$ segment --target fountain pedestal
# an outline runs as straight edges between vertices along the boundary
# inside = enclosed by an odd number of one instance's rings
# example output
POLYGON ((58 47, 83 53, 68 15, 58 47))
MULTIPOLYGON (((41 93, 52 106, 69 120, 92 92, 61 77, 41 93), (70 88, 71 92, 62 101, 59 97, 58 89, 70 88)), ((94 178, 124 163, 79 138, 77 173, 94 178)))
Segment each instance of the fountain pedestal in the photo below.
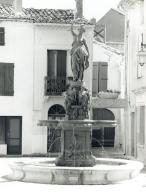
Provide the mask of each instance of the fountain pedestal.
POLYGON ((89 124, 84 124, 83 121, 69 121, 69 122, 63 125, 62 128, 61 132, 62 136, 61 149, 61 155, 56 159, 56 163, 54 163, 58 166, 80 167, 91 167, 95 165, 96 163, 94 156, 92 155, 91 148, 91 125, 89 124))
POLYGON ((92 155, 91 148, 91 140, 92 142, 91 136, 92 132, 91 127, 91 123, 85 123, 85 119, 88 118, 89 108, 89 99, 90 101, 89 93, 88 89, 84 86, 82 81, 76 81, 71 83, 69 88, 67 89, 66 94, 65 100, 66 112, 67 114, 65 119, 69 120, 62 124, 61 129, 61 155, 56 161, 56 165, 59 166, 80 167, 91 167, 95 165, 96 164, 95 159, 92 155))

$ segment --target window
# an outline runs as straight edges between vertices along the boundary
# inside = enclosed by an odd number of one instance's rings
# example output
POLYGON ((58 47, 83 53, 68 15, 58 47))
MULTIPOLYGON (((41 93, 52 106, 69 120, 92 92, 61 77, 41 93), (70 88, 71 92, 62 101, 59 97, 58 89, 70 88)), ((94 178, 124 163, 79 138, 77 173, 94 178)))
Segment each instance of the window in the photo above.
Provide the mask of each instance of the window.
POLYGON ((5 44, 5 29, 2 27, 0 27, 0 46, 6 45, 5 44))
POLYGON ((0 63, 0 96, 13 96, 14 94, 14 64, 10 63, 0 63))
POLYGON ((62 106, 58 104, 57 104, 55 105, 54 105, 49 109, 48 114, 48 119, 52 120, 53 118, 55 120, 60 119, 64 119, 65 117, 66 112, 63 106, 62 106))
POLYGON ((62 50, 48 50, 48 72, 47 70, 48 76, 57 77, 66 77, 66 51, 62 50))
POLYGON ((66 89, 66 60, 67 52, 63 50, 48 50, 47 53, 47 60, 48 58, 47 65, 47 75, 45 85, 45 95, 61 95, 66 89))
POLYGON ((94 62, 93 65, 93 88, 92 93, 93 91, 93 96, 95 96, 98 92, 102 91, 106 91, 107 89, 108 73, 108 63, 106 62, 94 62))

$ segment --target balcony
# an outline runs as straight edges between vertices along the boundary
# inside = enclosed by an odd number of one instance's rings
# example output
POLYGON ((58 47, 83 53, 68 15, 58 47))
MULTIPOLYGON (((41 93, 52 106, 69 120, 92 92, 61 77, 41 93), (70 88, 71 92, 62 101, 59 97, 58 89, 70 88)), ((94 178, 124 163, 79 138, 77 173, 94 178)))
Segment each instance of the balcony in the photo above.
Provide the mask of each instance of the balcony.
POLYGON ((93 97, 91 103, 91 107, 94 108, 127 108, 128 104, 128 103, 127 99, 120 99, 122 98, 118 99, 106 99, 95 97, 93 97))
POLYGON ((47 76, 46 78, 45 76, 45 95, 48 96, 52 96, 50 95, 54 96, 57 96, 62 95, 63 92, 66 91, 66 77, 51 77, 47 76))

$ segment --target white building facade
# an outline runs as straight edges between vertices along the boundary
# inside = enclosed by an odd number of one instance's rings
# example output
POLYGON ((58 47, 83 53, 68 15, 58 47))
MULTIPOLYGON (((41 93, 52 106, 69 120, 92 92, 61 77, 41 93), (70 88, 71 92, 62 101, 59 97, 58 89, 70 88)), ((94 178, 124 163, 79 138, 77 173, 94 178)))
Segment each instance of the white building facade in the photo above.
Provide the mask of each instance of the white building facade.
POLYGON ((125 39, 126 45, 125 52, 127 82, 128 108, 127 115, 126 144, 126 154, 144 162, 146 165, 146 120, 145 122, 146 117, 146 113, 145 109, 146 105, 146 64, 145 66, 146 60, 146 32, 145 34, 146 28, 146 0, 122 0, 119 5, 119 8, 125 13, 126 17, 126 34, 125 39))
POLYGON ((124 147, 125 143, 124 139, 125 127, 125 123, 124 125, 125 118, 123 117, 124 111, 126 107, 125 92, 125 64, 123 55, 120 51, 105 44, 94 41, 93 46, 93 70, 92 83, 93 83, 92 87, 93 87, 92 91, 93 95, 93 112, 92 117, 93 119, 102 120, 116 120, 117 124, 117 126, 113 128, 112 127, 106 128, 104 130, 104 138, 105 142, 104 146, 106 152, 106 147, 115 149, 115 151, 120 150, 123 155, 125 150, 124 147), (107 92, 107 90, 115 91, 119 91, 119 95, 117 99, 112 99, 107 97, 107 99, 101 98, 98 96, 100 92, 107 92))
MULTIPOLYGON (((46 127, 38 126, 39 120, 56 119, 61 119, 65 117, 64 94, 67 84, 72 80, 72 76, 70 52, 72 46, 73 38, 71 32, 71 24, 74 19, 74 14, 72 10, 22 9, 21 1, 13 0, 7 0, 7 2, 0 0, 0 7, 2 11, 0 15, 0 93, 0 155, 11 155, 16 154, 20 155, 39 154, 45 154, 52 151, 59 152, 60 143, 58 139, 60 138, 60 132, 52 130, 46 127), (12 6, 15 2, 14 10, 12 6)), ((86 85, 92 97, 91 102, 90 119, 99 119, 98 113, 107 115, 107 120, 116 120, 118 123, 118 127, 109 134, 109 129, 103 133, 108 133, 106 139, 105 146, 118 148, 122 147, 125 151, 125 127, 123 115, 126 107, 126 101, 124 97, 125 93, 124 90, 125 76, 124 72, 125 68, 122 55, 115 50, 103 44, 93 44, 93 34, 94 26, 84 21, 85 32, 84 37, 87 43, 90 55, 89 60, 89 68, 85 70, 84 79, 86 85), (102 78, 106 74, 106 87, 103 83, 104 90, 117 90, 121 92, 118 99, 100 99, 95 96, 99 91, 99 73, 102 78), (99 63, 104 63, 106 67, 105 71, 100 73, 95 69, 99 63), (97 111, 93 109, 99 109, 97 111)), ((76 23, 73 28, 77 32, 80 23, 76 23)), ((100 133, 92 133, 99 139, 100 133)), ((92 143, 92 147, 98 143, 92 143)))
MULTIPOLYGON (((73 39, 70 30, 71 22, 74 18, 73 12, 69 10, 42 10, 39 11, 34 9, 23 9, 23 13, 14 15, 13 10, 10 5, 7 5, 7 10, 11 11, 5 15, 5 7, 1 5, 2 10, 0 26, 1 33, 0 52, 0 77, 1 81, 0 86, 0 103, 1 107, 0 112, 0 155, 7 154, 27 154, 40 153, 47 154, 48 130, 46 127, 41 127, 37 125, 40 119, 48 120, 48 112, 51 107, 55 105, 64 108, 64 97, 62 94, 65 90, 67 82, 72 76, 72 73, 70 63, 70 51, 73 39)), ((85 25, 85 32, 84 37, 86 40, 90 54, 90 67, 86 70, 84 79, 86 84, 90 91, 92 90, 92 56, 93 52, 92 48, 93 36, 93 26, 89 25, 85 25)), ((75 29, 79 26, 77 23, 75 29)))

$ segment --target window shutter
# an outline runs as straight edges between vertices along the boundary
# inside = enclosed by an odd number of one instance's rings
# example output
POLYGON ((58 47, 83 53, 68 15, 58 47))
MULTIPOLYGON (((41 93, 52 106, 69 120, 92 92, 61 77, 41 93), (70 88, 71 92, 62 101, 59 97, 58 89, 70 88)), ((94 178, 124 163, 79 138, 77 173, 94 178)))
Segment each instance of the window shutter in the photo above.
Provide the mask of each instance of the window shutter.
POLYGON ((48 63, 48 64, 47 68, 48 66, 47 71, 48 69, 47 75, 50 77, 56 77, 56 67, 57 63, 56 65, 57 59, 57 51, 55 50, 49 50, 47 51, 47 55, 48 59, 47 57, 48 63))
POLYGON ((60 50, 58 51, 57 60, 57 76, 60 77, 66 77, 66 51, 60 50))
POLYGON ((0 117, 0 144, 5 144, 5 130, 6 132, 5 127, 5 117, 1 116, 0 117))
POLYGON ((5 95, 9 96, 13 96, 14 94, 14 64, 10 63, 8 63, 3 66, 5 66, 5 70, 4 83, 4 87, 5 87, 4 89, 5 95))
POLYGON ((0 94, 1 96, 4 95, 4 64, 2 63, 0 63, 0 94))
POLYGON ((108 66, 107 62, 99 62, 99 71, 98 76, 99 74, 98 83, 98 91, 106 91, 107 89, 107 74, 108 66))
POLYGON ((92 92, 93 96, 96 96, 98 92, 98 62, 93 62, 93 69, 92 82, 92 92))
POLYGON ((2 27, 0 27, 0 45, 5 45, 5 29, 2 27))

